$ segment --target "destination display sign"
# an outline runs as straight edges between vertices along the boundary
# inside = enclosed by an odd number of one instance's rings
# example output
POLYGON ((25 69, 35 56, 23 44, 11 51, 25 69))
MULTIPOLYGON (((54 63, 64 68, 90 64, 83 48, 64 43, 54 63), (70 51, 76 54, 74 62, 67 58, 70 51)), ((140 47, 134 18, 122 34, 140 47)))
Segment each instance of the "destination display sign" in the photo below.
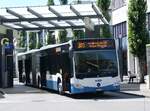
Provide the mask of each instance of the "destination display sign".
POLYGON ((101 39, 103 40, 97 39, 99 40, 81 40, 75 41, 74 46, 75 49, 111 49, 115 48, 115 45, 114 40, 107 40, 103 39, 105 40, 101 39))

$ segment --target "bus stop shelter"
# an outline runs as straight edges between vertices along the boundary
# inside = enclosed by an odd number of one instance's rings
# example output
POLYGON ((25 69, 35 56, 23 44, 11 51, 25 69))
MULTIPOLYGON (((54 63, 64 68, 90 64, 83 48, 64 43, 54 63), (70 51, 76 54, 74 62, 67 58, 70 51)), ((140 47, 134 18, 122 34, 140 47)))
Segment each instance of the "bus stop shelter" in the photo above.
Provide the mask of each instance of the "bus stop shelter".
POLYGON ((87 23, 87 22, 91 22, 94 24, 92 25, 108 24, 107 20, 104 17, 99 9, 94 2, 91 4, 83 4, 71 5, 45 6, 39 6, 23 7, 1 8, 0 11, 0 24, 10 28, 18 30, 39 30, 44 29, 53 30, 57 29, 76 28, 82 28, 91 23, 87 23), (86 21, 86 25, 85 23, 86 21))
MULTIPOLYGON (((6 26, 6 27, 20 31, 22 30, 27 31, 44 30, 42 29, 48 30, 65 29, 69 28, 74 29, 86 28, 93 31, 95 30, 94 28, 95 26, 99 26, 103 24, 108 24, 107 20, 104 17, 102 13, 94 2, 91 4, 84 4, 68 5, 64 5, 44 6, 36 6, 18 7, 0 8, 0 25, 6 26)), ((13 51, 9 51, 9 55, 12 55, 8 62, 8 59, 6 64, 5 57, 6 56, 7 58, 7 53, 4 54, 3 51, 5 52, 3 48, 3 44, 0 44, 0 83, 0 87, 6 86, 5 87, 9 86, 9 87, 13 86, 13 51), (4 68, 7 67, 9 64, 8 68, 4 68)), ((8 39, 9 43, 13 44, 13 33, 10 33, 8 39)), ((29 34, 27 34, 27 42, 29 38, 29 34)), ((3 38, 1 36, 0 40, 1 42, 3 38)))

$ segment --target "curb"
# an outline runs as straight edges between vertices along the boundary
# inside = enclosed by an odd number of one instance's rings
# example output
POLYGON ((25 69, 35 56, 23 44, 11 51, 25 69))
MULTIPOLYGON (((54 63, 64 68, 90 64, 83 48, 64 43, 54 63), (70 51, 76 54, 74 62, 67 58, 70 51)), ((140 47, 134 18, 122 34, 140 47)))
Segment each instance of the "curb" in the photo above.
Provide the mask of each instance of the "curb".
POLYGON ((135 96, 146 97, 150 97, 148 96, 144 96, 146 95, 132 93, 124 92, 121 91, 120 93, 131 95, 135 96))

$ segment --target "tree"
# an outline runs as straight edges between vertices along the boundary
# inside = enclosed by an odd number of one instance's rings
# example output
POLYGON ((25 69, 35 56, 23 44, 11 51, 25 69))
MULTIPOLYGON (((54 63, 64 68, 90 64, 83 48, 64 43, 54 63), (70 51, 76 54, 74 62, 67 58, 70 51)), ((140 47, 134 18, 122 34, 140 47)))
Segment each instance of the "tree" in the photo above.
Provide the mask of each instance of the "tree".
POLYGON ((26 35, 25 31, 21 31, 20 33, 19 44, 18 43, 19 47, 24 48, 26 47, 26 43, 25 45, 26 41, 26 35))
MULTIPOLYGON (((111 1, 112 0, 97 0, 97 5, 102 12, 102 13, 108 22, 110 22, 111 18, 109 14, 109 9, 111 1)), ((106 24, 102 26, 101 27, 101 31, 102 29, 100 36, 105 38, 109 38, 113 35, 111 35, 110 26, 106 24)))
MULTIPOLYGON (((48 29, 48 34, 46 42, 47 45, 55 43, 55 39, 52 35, 52 33, 55 31, 49 31, 48 29)), ((47 5, 50 6, 51 5, 55 5, 54 2, 54 0, 48 0, 48 1, 47 5)))
MULTIPOLYGON (((59 36, 58 34, 59 38, 59 42, 62 43, 67 41, 67 31, 65 30, 61 31, 59 31, 59 36)), ((61 5, 64 5, 68 3, 68 0, 59 0, 61 5)))
POLYGON ((84 31, 82 30, 73 30, 73 34, 75 39, 79 39, 84 38, 84 31))
POLYGON ((50 5, 54 5, 54 0, 48 0, 47 5, 50 6, 50 5))
POLYGON ((81 4, 81 0, 77 0, 77 4, 81 4))
POLYGON ((52 34, 55 32, 53 31, 48 31, 48 34, 46 43, 47 45, 51 44, 55 44, 55 38, 52 34))
POLYGON ((67 34, 67 31, 66 30, 62 30, 61 31, 60 30, 58 34, 59 40, 60 41, 58 42, 63 43, 67 41, 67 36, 66 38, 67 34))
POLYGON ((68 3, 68 0, 59 0, 61 5, 64 5, 68 3))
POLYGON ((34 32, 30 32, 29 35, 29 48, 31 49, 35 49, 36 47, 37 42, 36 41, 36 33, 34 32))
POLYGON ((130 51, 135 57, 137 57, 138 62, 140 82, 143 83, 144 81, 144 63, 146 63, 146 44, 147 44, 149 40, 148 39, 148 35, 146 27, 146 17, 147 5, 147 1, 145 0, 131 0, 129 1, 128 14, 128 36, 130 51))

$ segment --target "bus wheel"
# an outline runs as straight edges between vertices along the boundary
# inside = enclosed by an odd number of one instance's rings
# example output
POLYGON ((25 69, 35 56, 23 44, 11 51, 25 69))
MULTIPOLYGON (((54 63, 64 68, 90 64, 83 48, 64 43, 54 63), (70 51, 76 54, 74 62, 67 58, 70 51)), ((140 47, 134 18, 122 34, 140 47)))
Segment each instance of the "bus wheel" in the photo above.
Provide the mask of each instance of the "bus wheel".
POLYGON ((37 85, 40 89, 41 87, 41 80, 39 76, 38 77, 37 85))
POLYGON ((58 81, 57 86, 59 94, 63 95, 61 94, 63 94, 63 89, 61 81, 58 81))

